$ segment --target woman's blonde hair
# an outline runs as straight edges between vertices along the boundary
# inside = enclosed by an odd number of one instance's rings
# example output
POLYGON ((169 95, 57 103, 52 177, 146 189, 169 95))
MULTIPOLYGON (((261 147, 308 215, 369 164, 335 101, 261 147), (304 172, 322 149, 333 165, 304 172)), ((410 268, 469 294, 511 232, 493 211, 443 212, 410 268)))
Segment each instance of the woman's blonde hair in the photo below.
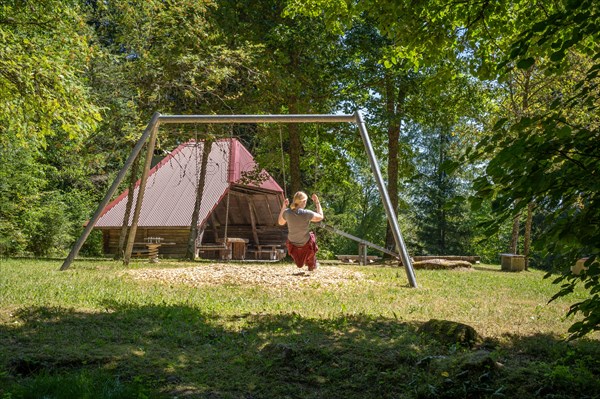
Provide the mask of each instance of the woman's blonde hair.
POLYGON ((293 198, 293 201, 290 207, 292 210, 296 210, 302 202, 307 200, 308 198, 307 194, 301 191, 297 191, 299 192, 296 192, 293 198))

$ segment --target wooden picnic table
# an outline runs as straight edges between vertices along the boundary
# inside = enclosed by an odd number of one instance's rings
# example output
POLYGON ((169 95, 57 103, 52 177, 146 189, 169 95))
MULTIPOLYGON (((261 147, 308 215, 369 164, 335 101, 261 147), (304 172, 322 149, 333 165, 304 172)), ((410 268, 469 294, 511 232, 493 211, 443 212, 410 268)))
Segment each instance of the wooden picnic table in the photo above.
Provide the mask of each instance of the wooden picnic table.
POLYGON ((159 237, 149 237, 143 242, 134 242, 134 245, 145 245, 147 249, 148 253, 149 263, 159 263, 159 248, 163 245, 175 245, 175 242, 162 242, 163 238, 159 237))

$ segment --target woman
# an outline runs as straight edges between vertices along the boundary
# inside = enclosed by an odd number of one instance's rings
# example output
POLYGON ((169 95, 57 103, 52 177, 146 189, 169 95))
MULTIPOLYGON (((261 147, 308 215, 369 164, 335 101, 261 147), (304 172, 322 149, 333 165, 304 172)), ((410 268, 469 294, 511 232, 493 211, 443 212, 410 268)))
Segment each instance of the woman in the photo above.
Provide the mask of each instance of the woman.
POLYGON ((300 191, 294 195, 293 202, 288 209, 289 199, 285 199, 278 218, 278 223, 282 226, 287 223, 288 227, 288 237, 286 245, 289 253, 298 267, 301 268, 306 264, 310 272, 317 268, 318 263, 316 259, 316 253, 318 249, 314 233, 309 230, 309 222, 319 222, 324 218, 319 199, 316 194, 312 194, 312 199, 315 204, 316 212, 305 209, 308 197, 304 192, 300 191))

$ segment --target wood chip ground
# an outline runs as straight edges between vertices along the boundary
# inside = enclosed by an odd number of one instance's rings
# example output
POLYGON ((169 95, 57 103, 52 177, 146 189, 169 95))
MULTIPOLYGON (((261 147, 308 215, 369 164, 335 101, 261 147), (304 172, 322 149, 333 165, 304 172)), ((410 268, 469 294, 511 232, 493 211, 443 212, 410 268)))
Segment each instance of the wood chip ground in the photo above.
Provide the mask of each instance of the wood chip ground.
POLYGON ((308 272, 306 268, 300 269, 293 265, 261 265, 227 264, 218 263, 194 267, 176 268, 165 268, 161 269, 153 268, 128 270, 126 273, 136 279, 160 281, 171 284, 183 284, 193 286, 219 285, 262 286, 277 288, 302 289, 306 287, 323 287, 344 285, 361 282, 374 283, 361 272, 335 266, 321 266, 316 271, 308 272))

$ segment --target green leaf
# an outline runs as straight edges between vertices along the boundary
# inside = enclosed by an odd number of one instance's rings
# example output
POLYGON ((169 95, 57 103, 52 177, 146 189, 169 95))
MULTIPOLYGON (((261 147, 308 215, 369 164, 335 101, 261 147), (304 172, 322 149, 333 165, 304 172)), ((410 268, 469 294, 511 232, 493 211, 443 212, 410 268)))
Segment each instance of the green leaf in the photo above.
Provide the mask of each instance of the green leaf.
POLYGON ((544 21, 540 22, 538 22, 533 25, 531 29, 534 32, 541 32, 545 30, 547 26, 547 23, 544 21))
POLYGON ((572 128, 569 126, 565 126, 567 125, 563 126, 559 129, 556 130, 556 135, 561 138, 566 138, 572 135, 572 128))
POLYGON ((532 57, 531 57, 524 59, 520 60, 517 64, 517 67, 520 69, 528 69, 535 63, 535 59, 532 57))
POLYGON ((498 130, 502 129, 502 128, 508 120, 508 118, 501 118, 495 123, 492 130, 494 131, 498 131, 498 130))
POLYGON ((550 60, 554 62, 558 62, 562 60, 565 56, 565 51, 561 49, 562 50, 557 51, 552 54, 551 53, 550 60))

